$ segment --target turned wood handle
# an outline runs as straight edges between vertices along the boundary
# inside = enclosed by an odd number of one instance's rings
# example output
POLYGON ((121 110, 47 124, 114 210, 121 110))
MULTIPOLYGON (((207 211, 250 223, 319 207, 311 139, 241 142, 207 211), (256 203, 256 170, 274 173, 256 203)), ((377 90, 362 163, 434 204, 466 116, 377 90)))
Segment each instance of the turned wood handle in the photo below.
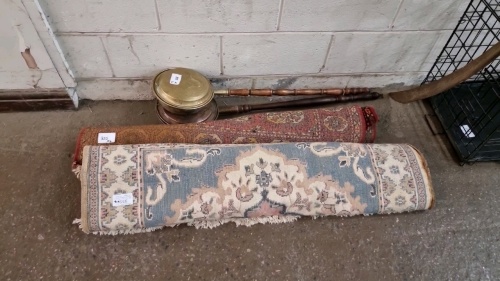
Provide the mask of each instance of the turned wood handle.
POLYGON ((373 92, 369 93, 356 95, 352 95, 330 96, 324 97, 308 98, 290 101, 276 102, 260 104, 248 105, 220 106, 218 108, 219 114, 230 114, 245 113, 258 110, 268 110, 283 109, 299 107, 305 107, 309 108, 311 107, 343 102, 359 100, 372 100, 381 97, 381 94, 373 92))
POLYGON ((281 96, 308 95, 354 95, 368 93, 371 91, 369 88, 331 88, 327 89, 279 89, 275 90, 271 89, 236 89, 220 90, 214 92, 218 95, 235 96, 274 96, 272 95, 281 96))

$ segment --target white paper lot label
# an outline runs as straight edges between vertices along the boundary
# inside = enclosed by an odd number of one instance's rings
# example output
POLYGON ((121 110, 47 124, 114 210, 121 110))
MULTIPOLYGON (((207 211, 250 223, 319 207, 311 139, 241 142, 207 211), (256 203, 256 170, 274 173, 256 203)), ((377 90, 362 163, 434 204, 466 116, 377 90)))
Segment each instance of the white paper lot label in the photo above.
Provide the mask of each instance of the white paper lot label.
POLYGON ((179 85, 181 81, 182 77, 182 75, 174 73, 171 75, 170 84, 177 85, 179 85))
POLYGON ((99 144, 108 143, 114 143, 116 138, 116 133, 99 133, 98 136, 98 142, 99 144))
POLYGON ((468 138, 474 138, 475 136, 475 135, 472 131, 468 125, 461 125, 460 128, 463 134, 468 138))
POLYGON ((133 197, 132 193, 126 193, 124 194, 117 194, 113 195, 112 200, 112 205, 113 207, 122 206, 132 205, 133 203, 133 197))

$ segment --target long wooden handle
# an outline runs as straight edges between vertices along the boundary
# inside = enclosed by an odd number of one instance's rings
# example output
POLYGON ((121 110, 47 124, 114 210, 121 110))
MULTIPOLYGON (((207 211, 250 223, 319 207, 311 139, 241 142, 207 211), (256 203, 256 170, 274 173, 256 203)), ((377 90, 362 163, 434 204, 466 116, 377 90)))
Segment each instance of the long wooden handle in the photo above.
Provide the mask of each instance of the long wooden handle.
POLYGON ((270 89, 232 89, 216 90, 215 93, 217 95, 224 96, 274 96, 272 95, 281 96, 308 95, 353 95, 367 93, 371 91, 369 88, 330 88, 328 89, 276 89, 278 90, 270 89))
POLYGON ((305 107, 309 108, 311 107, 343 102, 359 100, 372 100, 381 97, 381 94, 373 92, 369 93, 355 95, 333 96, 324 97, 308 98, 290 101, 267 103, 262 104, 246 105, 222 106, 218 107, 219 114, 230 114, 245 113, 253 111, 262 110, 269 110, 284 109, 300 107, 305 107))
POLYGON ((413 89, 403 91, 395 92, 389 94, 392 99, 401 103, 407 103, 431 97, 440 93, 444 92, 465 81, 483 69, 496 59, 500 54, 500 42, 498 42, 484 53, 461 68, 445 76, 440 79, 418 87, 413 89))

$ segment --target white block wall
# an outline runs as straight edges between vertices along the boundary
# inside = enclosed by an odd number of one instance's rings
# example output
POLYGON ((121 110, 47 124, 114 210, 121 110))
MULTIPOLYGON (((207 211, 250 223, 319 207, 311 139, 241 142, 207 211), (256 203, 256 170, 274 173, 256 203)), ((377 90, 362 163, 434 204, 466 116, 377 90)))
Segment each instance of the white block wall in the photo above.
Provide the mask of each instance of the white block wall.
POLYGON ((79 98, 100 99, 146 99, 152 97, 147 86, 149 81, 157 72, 170 67, 186 67, 195 69, 212 78, 217 87, 350 87, 361 86, 387 88, 419 84, 443 47, 466 7, 468 0, 233 0, 119 0, 41 0, 77 79, 79 98), (119 88, 119 92, 109 92, 119 88))

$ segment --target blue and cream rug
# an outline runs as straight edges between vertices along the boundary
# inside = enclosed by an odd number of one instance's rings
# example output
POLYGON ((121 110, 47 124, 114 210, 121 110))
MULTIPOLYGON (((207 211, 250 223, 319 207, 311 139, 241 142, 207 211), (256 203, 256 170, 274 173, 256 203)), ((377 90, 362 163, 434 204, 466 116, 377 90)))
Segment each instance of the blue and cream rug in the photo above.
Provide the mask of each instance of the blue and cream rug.
POLYGON ((85 233, 106 234, 124 234, 150 231, 164 227, 185 224, 203 228, 211 228, 227 222, 248 226, 258 223, 276 223, 293 221, 300 217, 344 216, 397 213, 429 209, 434 201, 430 177, 425 160, 419 152, 410 145, 398 144, 312 143, 278 143, 280 144, 208 145, 153 144, 145 145, 85 146, 82 167, 80 176, 82 187, 82 219, 76 220, 85 233))

